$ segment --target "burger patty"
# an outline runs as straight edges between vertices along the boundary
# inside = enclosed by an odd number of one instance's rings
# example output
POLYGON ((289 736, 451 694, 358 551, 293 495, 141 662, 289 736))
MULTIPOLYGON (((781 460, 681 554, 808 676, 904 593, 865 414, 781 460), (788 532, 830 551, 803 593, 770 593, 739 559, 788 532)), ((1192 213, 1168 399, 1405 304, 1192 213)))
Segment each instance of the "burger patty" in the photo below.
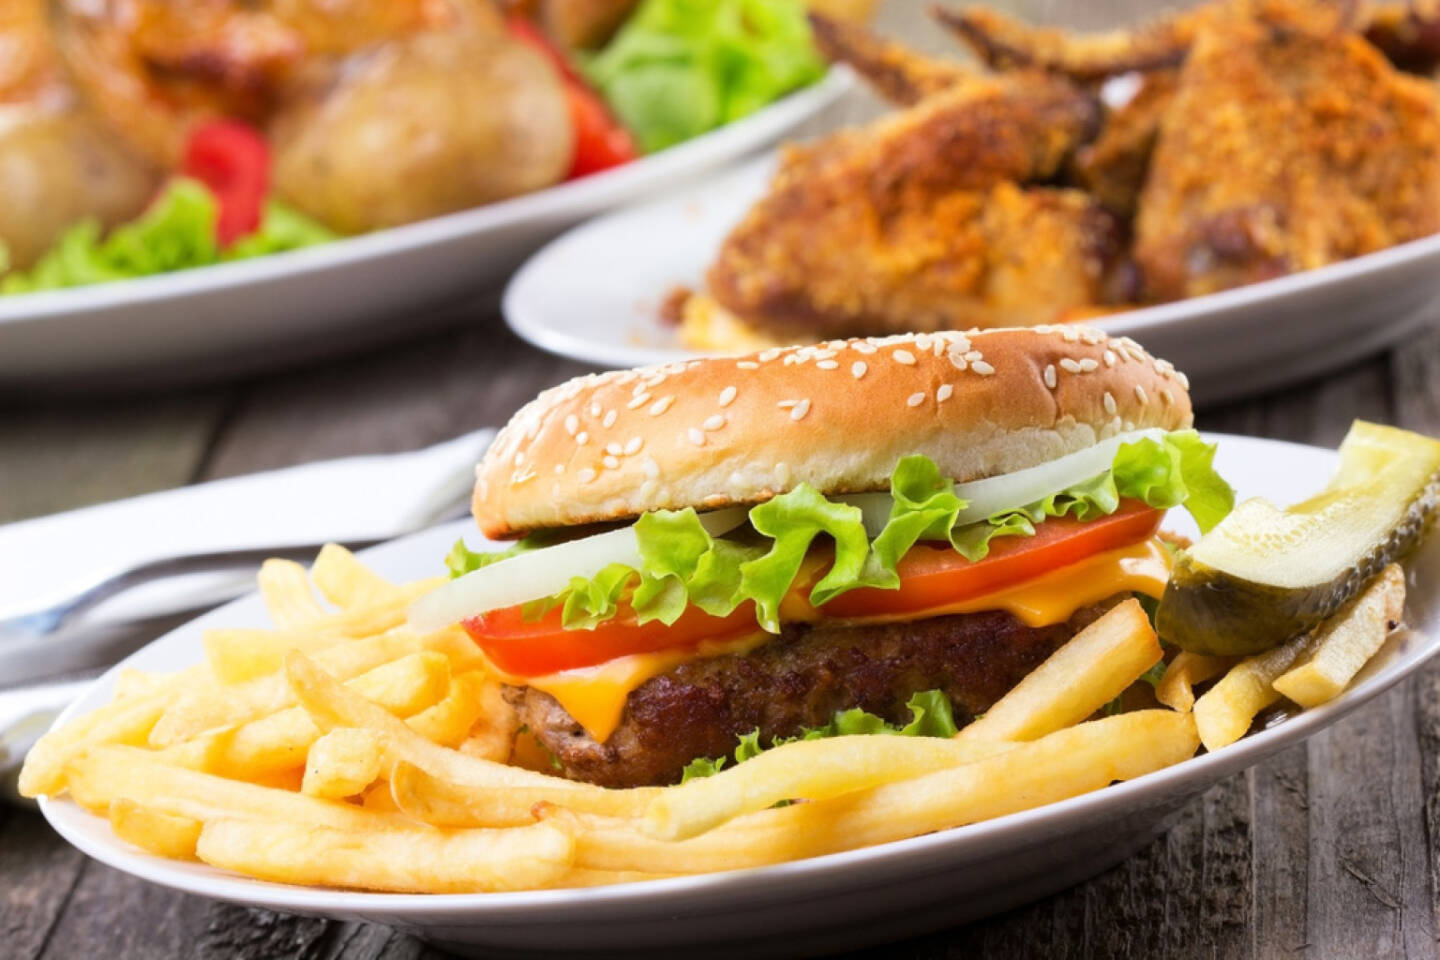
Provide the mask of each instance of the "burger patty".
POLYGON ((507 687, 506 698, 517 707, 521 723, 558 759, 564 777, 612 787, 660 785, 678 782, 686 765, 698 757, 719 757, 733 752, 738 737, 758 729, 762 740, 797 735, 803 728, 825 725, 837 712, 858 706, 893 723, 909 721, 908 699, 918 691, 940 688, 951 699, 957 724, 964 725, 991 706, 1067 640, 1109 608, 1106 604, 1080 609, 1068 622, 1033 629, 1004 611, 949 615, 901 623, 853 625, 819 623, 787 625, 779 636, 752 651, 690 661, 654 677, 630 693, 620 725, 604 743, 597 742, 547 693, 528 687, 507 687))

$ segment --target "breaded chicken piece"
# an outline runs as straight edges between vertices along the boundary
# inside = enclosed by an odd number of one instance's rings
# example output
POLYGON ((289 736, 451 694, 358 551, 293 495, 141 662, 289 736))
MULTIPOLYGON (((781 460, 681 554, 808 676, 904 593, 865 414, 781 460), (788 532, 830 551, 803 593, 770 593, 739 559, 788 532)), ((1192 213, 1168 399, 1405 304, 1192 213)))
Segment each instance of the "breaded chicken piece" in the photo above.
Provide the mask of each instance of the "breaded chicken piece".
POLYGON ((1078 191, 1021 188, 1020 184, 1053 179, 1075 146, 1092 132, 1097 110, 1092 100, 1064 81, 1035 74, 1017 74, 966 83, 864 129, 845 131, 810 145, 788 149, 767 193, 728 237, 707 279, 718 303, 772 336, 788 340, 802 333, 822 338, 944 328, 1042 322, 1069 308, 1099 302, 1114 246, 1115 223, 1093 200, 1078 191))
POLYGON ((1174 101, 1165 116, 1137 216, 1135 254, 1151 298, 1170 299, 1204 294, 1323 265, 1433 233, 1440 228, 1440 108, 1432 85, 1398 71, 1359 35, 1284 29, 1239 14, 1216 22, 1198 36, 1181 74, 1174 101))
POLYGON ((1123 105, 1106 111, 1100 134, 1091 142, 1078 150, 1068 172, 1069 179, 1093 194, 1105 208, 1127 220, 1135 213, 1163 118, 1173 102, 1177 81, 1177 71, 1161 69, 1137 75, 1138 91, 1123 105))
POLYGON ((817 47, 829 61, 849 64, 884 97, 901 106, 909 106, 927 97, 975 79, 977 73, 956 62, 928 56, 889 40, 879 37, 859 24, 840 21, 812 12, 809 17, 817 47))

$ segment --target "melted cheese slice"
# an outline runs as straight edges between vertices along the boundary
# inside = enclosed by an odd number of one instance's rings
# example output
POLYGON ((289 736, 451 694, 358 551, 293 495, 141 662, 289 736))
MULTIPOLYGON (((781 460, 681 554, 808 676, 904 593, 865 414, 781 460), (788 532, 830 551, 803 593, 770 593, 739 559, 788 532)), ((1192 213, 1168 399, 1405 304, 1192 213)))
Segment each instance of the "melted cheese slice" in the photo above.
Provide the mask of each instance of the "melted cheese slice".
MULTIPOLYGON (((1159 598, 1170 573, 1170 553, 1156 537, 1137 544, 1099 554, 1086 560, 987 595, 940 608, 913 612, 900 619, 919 619, 948 614, 1003 609, 1033 628, 1067 621, 1076 610, 1121 593, 1134 592, 1159 598)), ((628 694, 648 680, 692 659, 749 651, 770 638, 762 633, 724 642, 702 644, 699 648, 625 656, 596 666, 539 677, 504 679, 549 693, 597 742, 605 742, 620 723, 628 694)))

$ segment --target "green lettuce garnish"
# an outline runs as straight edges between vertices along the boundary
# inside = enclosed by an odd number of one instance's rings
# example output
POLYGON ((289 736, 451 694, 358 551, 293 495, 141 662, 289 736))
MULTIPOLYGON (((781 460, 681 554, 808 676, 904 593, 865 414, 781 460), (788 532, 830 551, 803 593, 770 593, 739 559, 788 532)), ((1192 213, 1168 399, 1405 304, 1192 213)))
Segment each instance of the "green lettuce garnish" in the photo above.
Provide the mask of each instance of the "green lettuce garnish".
MULTIPOLYGON (((901 458, 891 477, 892 506, 886 524, 872 542, 866 534, 860 507, 830 500, 805 483, 752 509, 738 540, 710 536, 693 509, 647 513, 634 526, 642 567, 613 564, 593 578, 576 577, 562 593, 527 604, 525 615, 535 617, 561 606, 563 627, 586 630, 614 616, 627 601, 641 623, 657 620, 670 625, 692 605, 714 616, 727 616, 745 602, 755 602, 757 623, 768 632, 779 633, 779 609, 818 537, 833 549, 833 559, 824 576, 810 589, 809 601, 817 607, 850 590, 863 587, 898 588, 897 564, 919 541, 946 542, 972 563, 985 558, 996 538, 1032 536, 1047 519, 1069 517, 1086 522, 1114 513, 1123 499, 1138 499, 1155 508, 1187 507, 1203 531, 1217 523, 1233 508, 1234 492, 1213 470, 1214 444, 1205 444, 1193 430, 1121 444, 1110 470, 1034 502, 973 523, 957 523, 967 506, 933 461, 918 455, 901 458)), ((446 562, 454 577, 526 548, 524 542, 505 554, 475 555, 457 543, 446 562)))
POLYGON ((82 220, 62 234, 56 245, 26 272, 9 272, 0 279, 0 294, 24 293, 73 287, 153 275, 274 253, 327 242, 337 235, 276 200, 267 203, 260 228, 223 250, 214 239, 218 205, 210 191, 197 180, 175 177, 139 217, 104 234, 97 220, 82 220))
MULTIPOLYGON (((911 721, 903 726, 890 724, 878 716, 856 707, 836 713, 830 722, 822 727, 804 729, 797 737, 775 738, 767 745, 762 745, 758 728, 740 737, 732 758, 738 764, 758 755, 767 749, 793 742, 854 735, 889 735, 949 738, 958 732, 951 703, 942 690, 935 689, 916 693, 905 704, 911 713, 911 721)), ((682 782, 715 774, 725 767, 730 757, 723 756, 716 758, 697 758, 684 768, 682 782)))
POLYGON ((815 82, 826 68, 815 47, 802 0, 644 0, 611 42, 585 65, 585 74, 648 153, 663 149, 750 114, 792 90, 815 82))

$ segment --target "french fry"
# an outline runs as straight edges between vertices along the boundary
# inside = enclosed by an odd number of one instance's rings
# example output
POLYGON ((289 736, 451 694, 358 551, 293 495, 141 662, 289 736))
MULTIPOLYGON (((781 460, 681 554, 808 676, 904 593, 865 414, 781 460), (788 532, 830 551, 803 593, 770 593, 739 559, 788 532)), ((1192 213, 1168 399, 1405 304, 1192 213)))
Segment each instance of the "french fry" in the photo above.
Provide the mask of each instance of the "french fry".
POLYGON ((65 765, 72 757, 90 746, 104 744, 138 745, 144 743, 159 720, 185 690, 197 688, 204 690, 211 686, 209 669, 201 664, 157 680, 150 692, 128 697, 102 707, 42 736, 27 754, 18 781, 18 788, 23 796, 55 795, 65 788, 64 773, 65 765))
POLYGON ((260 594, 273 621, 281 628, 301 626, 322 619, 325 613, 315 596, 304 567, 293 561, 272 558, 263 562, 257 577, 260 594))
MULTIPOLYGON (((309 749, 322 734, 303 708, 295 705, 214 735, 207 735, 162 749, 159 753, 167 762, 236 779, 253 779, 282 773, 304 766, 309 749)), ((447 694, 449 683, 449 662, 443 655, 428 651, 409 655, 382 665, 345 683, 348 687, 386 711, 404 717, 423 711, 447 694)))
POLYGON ((471 730, 482 718, 490 700, 488 689, 493 686, 498 694, 499 684, 479 669, 453 677, 448 693, 440 701, 408 718, 407 723, 416 733, 442 746, 455 747, 465 740, 471 730))
POLYGON ((566 824, 576 835, 576 866, 588 869, 694 873, 751 867, 867 846, 996 817, 1085 793, 1174 764, 1192 755, 1198 743, 1193 716, 1166 710, 1144 710, 1082 723, 975 762, 828 800, 754 812, 692 839, 667 842, 647 836, 631 822, 575 812, 543 803, 536 811, 544 818, 566 824))
POLYGON ((1213 751, 1237 741, 1247 732, 1255 716, 1281 697, 1273 686, 1274 681, 1310 655, 1315 645, 1315 634, 1304 634, 1264 653, 1244 659, 1233 667, 1203 695, 1195 701, 1193 710, 1201 740, 1207 750, 1213 751))
MULTIPOLYGON (((186 696, 174 704, 156 724, 150 735, 150 745, 159 748, 185 741, 212 729, 246 723, 294 705, 296 700, 283 674, 275 674, 216 690, 205 690, 186 696)), ((348 680, 383 664, 417 652, 432 650, 443 654, 450 660, 453 672, 461 672, 479 667, 480 656, 474 644, 460 631, 448 630, 422 636, 402 628, 330 647, 317 653, 314 660, 325 671, 341 680, 348 680)))
POLYGON ((196 850, 201 861, 274 882, 402 892, 463 893, 527 889, 546 885, 566 875, 574 853, 574 841, 563 831, 544 823, 508 830, 437 831, 421 828, 371 828, 356 832, 285 822, 222 820, 205 822, 196 850))
POLYGON ((822 800, 982 759, 1014 748, 1012 744, 979 740, 963 741, 925 737, 907 738, 861 735, 784 744, 707 778, 697 779, 663 792, 646 808, 642 830, 656 839, 683 840, 705 832, 738 816, 767 808, 782 800, 822 800))
POLYGON ((119 798, 171 815, 203 821, 238 818, 296 823, 307 826, 359 831, 382 826, 421 828, 417 823, 396 816, 366 811, 350 804, 305 796, 299 793, 215 776, 165 764, 152 751, 124 746, 91 747, 66 764, 71 794, 77 803, 95 813, 108 816, 109 808, 119 798))
POLYGON ((398 586, 386 597, 374 602, 355 600, 354 605, 303 626, 279 630, 247 629, 215 629, 207 631, 204 638, 207 657, 218 679, 224 684, 236 684, 278 672, 282 668, 284 655, 294 648, 311 655, 353 638, 366 637, 392 630, 405 624, 409 604, 432 589, 439 581, 427 580, 398 586))
POLYGON ((124 668, 117 672, 115 679, 114 702, 133 701, 159 692, 171 681, 173 674, 151 674, 132 668, 124 668))
POLYGON ((1131 599, 1117 605, 1072 638, 988 710, 984 716, 965 727, 957 736, 962 740, 1022 741, 1033 740, 1081 721, 1112 700, 1164 656, 1148 619, 1137 600, 1131 599))
POLYGON ((1172 660, 1155 689, 1156 700, 1180 712, 1191 712, 1195 702, 1194 687, 1225 672, 1238 662, 1238 658, 1203 655, 1181 650, 1172 660))
POLYGON ((358 606, 392 602, 400 599, 403 589, 377 574, 364 564, 348 548, 328 542, 320 550, 310 570, 310 577, 325 598, 341 610, 358 606))
POLYGON ((377 812, 392 813, 400 812, 393 799, 390 784, 383 780, 374 784, 363 793, 361 799, 361 805, 363 809, 377 812))
POLYGON ((1405 596, 1405 575, 1400 565, 1391 564, 1344 610, 1321 627, 1315 642, 1315 652, 1309 661, 1291 669, 1274 680, 1273 689, 1304 707, 1314 707, 1337 696, 1384 643, 1392 627, 1402 619, 1405 596))
POLYGON ((202 825, 200 821, 192 818, 165 813, 127 798, 121 797, 112 802, 109 809, 109 821, 112 829, 119 838, 149 853, 172 859, 193 860, 202 825))
POLYGON ((466 755, 433 743, 411 729, 406 723, 347 688, 303 654, 293 653, 286 658, 286 673, 295 697, 322 731, 343 727, 354 727, 372 730, 383 735, 386 743, 386 767, 393 767, 398 760, 405 760, 436 776, 467 785, 487 787, 514 787, 537 786, 577 792, 598 791, 603 789, 579 784, 466 755))
POLYGON ((310 796, 340 799, 360 794, 381 776, 384 752, 380 736, 370 731, 352 728, 336 728, 318 738, 309 749, 300 792, 310 796))
POLYGON ((390 790, 396 809, 419 821, 442 827, 497 827, 529 824, 534 821, 533 808, 540 803, 551 803, 571 809, 612 817, 640 817, 654 799, 664 795, 663 788, 647 787, 618 790, 577 790, 544 786, 478 787, 459 784, 429 773, 414 764, 400 760, 390 772, 390 790))
POLYGON ((467 737, 460 743, 458 749, 467 755, 501 763, 508 762, 513 751, 515 740, 520 724, 517 710, 504 699, 501 684, 496 680, 485 686, 482 692, 483 719, 474 726, 467 737))

